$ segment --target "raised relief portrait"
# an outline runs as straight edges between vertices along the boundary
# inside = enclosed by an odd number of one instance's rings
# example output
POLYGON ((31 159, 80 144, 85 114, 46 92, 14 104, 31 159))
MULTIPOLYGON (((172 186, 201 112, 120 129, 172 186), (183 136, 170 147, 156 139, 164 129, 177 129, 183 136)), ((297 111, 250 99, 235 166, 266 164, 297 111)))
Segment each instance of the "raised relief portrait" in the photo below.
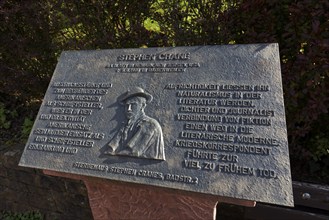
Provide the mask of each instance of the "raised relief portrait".
POLYGON ((136 87, 123 94, 123 97, 118 100, 120 104, 124 105, 126 120, 123 125, 110 141, 104 154, 113 155, 131 156, 133 157, 146 158, 160 160, 165 160, 164 145, 162 129, 158 121, 157 120, 146 115, 144 111, 145 107, 152 101, 153 97, 143 89, 139 87, 136 87))

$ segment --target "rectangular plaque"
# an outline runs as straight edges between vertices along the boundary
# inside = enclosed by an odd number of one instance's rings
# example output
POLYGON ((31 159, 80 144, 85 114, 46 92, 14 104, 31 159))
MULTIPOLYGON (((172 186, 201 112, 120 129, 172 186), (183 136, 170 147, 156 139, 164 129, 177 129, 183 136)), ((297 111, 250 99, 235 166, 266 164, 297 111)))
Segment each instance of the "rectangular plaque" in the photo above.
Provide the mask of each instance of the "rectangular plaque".
POLYGON ((205 46, 165 48, 123 49, 88 51, 67 51, 62 53, 22 156, 20 165, 30 167, 91 176, 109 179, 157 186, 283 205, 293 206, 292 190, 279 55, 278 44, 257 44, 251 45, 205 46))

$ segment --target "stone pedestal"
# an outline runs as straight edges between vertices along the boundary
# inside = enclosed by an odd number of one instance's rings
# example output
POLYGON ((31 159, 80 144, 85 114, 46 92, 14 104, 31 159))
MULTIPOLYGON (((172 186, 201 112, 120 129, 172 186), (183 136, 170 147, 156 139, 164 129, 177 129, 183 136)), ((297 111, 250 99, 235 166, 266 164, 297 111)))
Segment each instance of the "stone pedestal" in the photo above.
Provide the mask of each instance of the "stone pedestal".
POLYGON ((113 181, 97 178, 44 170, 44 174, 63 177, 82 180, 86 185, 88 192, 89 200, 93 215, 95 220, 124 219, 165 219, 163 220, 172 219, 201 219, 215 219, 216 213, 216 206, 218 202, 223 203, 228 203, 250 207, 254 207, 257 203, 254 201, 242 200, 216 196, 195 193, 144 185, 113 181))

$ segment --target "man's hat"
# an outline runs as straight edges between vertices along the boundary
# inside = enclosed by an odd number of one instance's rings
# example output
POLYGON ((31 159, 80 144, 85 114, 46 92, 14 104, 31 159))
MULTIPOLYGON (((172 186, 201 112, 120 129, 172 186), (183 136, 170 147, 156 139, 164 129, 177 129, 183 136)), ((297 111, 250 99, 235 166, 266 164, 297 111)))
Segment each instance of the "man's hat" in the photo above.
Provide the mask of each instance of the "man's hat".
POLYGON ((119 99, 120 103, 123 103, 128 99, 132 97, 142 97, 146 98, 147 103, 151 102, 153 98, 153 96, 142 89, 143 88, 137 87, 133 87, 135 88, 129 89, 127 91, 122 98, 119 99))

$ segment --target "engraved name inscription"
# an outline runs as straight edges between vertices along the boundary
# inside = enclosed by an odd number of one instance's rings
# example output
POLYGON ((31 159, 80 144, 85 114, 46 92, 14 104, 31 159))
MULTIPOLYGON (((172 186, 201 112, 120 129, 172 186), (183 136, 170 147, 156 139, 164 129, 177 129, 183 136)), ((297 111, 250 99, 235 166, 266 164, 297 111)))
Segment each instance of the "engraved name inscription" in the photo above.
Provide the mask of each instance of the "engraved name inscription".
POLYGON ((200 63, 196 62, 188 62, 190 59, 190 53, 160 53, 158 54, 123 54, 118 56, 117 59, 118 63, 110 63, 104 67, 106 68, 115 69, 117 73, 160 73, 181 72, 185 72, 189 68, 200 68, 200 63), (176 61, 184 61, 184 63, 180 62, 173 62, 176 61), (142 61, 144 62, 137 62, 142 61), (150 61, 152 62, 145 62, 150 61))
POLYGON ((79 169, 83 169, 97 171, 114 174, 121 175, 135 176, 143 178, 148 178, 155 179, 161 181, 177 182, 181 183, 190 184, 198 184, 199 178, 186 175, 185 175, 170 173, 164 173, 156 171, 153 171, 141 169, 137 169, 131 168, 121 167, 106 165, 96 164, 81 162, 74 162, 72 166, 75 168, 79 169))

